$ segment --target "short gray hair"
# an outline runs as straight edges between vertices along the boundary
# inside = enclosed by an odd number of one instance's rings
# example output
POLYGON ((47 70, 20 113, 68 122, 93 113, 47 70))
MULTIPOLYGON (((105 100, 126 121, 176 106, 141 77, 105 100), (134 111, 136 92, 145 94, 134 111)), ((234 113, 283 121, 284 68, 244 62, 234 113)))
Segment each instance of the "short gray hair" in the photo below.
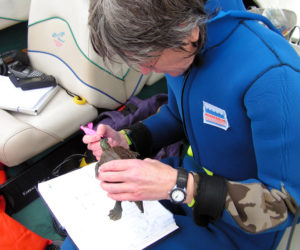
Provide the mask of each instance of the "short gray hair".
POLYGON ((95 50, 104 60, 113 61, 116 55, 129 64, 134 63, 142 63, 154 53, 169 48, 183 48, 184 45, 183 40, 190 35, 193 30, 198 26, 200 35, 198 43, 194 45, 197 46, 196 54, 203 48, 206 38, 206 22, 209 15, 205 12, 204 7, 206 0, 90 0, 90 10, 89 21, 91 42, 95 50))

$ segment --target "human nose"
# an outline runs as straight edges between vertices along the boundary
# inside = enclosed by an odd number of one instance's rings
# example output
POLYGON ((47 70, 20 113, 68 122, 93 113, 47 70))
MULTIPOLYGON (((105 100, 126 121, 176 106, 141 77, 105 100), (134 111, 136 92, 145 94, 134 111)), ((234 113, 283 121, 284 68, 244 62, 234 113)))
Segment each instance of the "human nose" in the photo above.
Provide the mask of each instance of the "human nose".
POLYGON ((152 72, 152 69, 151 68, 139 65, 140 72, 144 75, 146 75, 152 72))

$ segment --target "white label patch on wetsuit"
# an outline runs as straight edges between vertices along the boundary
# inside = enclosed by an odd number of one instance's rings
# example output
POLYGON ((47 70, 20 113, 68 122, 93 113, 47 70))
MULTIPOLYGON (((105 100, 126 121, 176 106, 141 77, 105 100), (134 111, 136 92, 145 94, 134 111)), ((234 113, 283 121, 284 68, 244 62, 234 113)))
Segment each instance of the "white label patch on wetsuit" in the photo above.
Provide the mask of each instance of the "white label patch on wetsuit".
POLYGON ((208 103, 204 101, 203 102, 203 122, 210 125, 226 130, 229 128, 229 125, 226 113, 226 111, 208 103))

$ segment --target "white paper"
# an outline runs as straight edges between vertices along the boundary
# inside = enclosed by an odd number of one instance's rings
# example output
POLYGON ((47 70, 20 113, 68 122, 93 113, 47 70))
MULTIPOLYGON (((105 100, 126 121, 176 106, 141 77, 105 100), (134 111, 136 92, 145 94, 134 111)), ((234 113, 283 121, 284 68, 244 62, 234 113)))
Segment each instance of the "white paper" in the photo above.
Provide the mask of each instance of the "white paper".
POLYGON ((20 88, 15 87, 14 85, 7 76, 0 76, 0 108, 12 111, 28 113, 29 114, 37 114, 41 111, 44 106, 56 92, 58 89, 58 87, 48 87, 36 89, 28 90, 24 91, 20 88))
POLYGON ((39 184, 37 188, 50 209, 58 220, 66 229, 69 235, 80 250, 107 249, 142 249, 170 233, 178 228, 171 213, 166 209, 157 201, 144 201, 144 213, 141 213, 134 202, 122 202, 123 213, 121 219, 117 221, 112 221, 108 216, 109 211, 114 207, 115 201, 110 199, 104 191, 100 187, 100 183, 95 177, 95 164, 91 164, 83 168, 69 173, 39 184))

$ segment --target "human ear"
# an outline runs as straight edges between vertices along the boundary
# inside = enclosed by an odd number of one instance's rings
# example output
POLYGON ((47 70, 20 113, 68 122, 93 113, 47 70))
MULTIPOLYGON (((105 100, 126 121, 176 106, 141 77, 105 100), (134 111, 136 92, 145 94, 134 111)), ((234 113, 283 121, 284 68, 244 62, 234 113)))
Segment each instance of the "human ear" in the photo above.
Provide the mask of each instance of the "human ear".
POLYGON ((198 41, 199 37, 199 28, 197 25, 192 31, 190 36, 189 38, 189 42, 192 42, 193 43, 198 41))
POLYGON ((187 38, 185 38, 183 42, 184 42, 185 46, 183 46, 184 50, 189 51, 190 51, 194 50, 195 46, 195 44, 197 44, 199 37, 199 28, 198 26, 194 28, 191 33, 187 38))

